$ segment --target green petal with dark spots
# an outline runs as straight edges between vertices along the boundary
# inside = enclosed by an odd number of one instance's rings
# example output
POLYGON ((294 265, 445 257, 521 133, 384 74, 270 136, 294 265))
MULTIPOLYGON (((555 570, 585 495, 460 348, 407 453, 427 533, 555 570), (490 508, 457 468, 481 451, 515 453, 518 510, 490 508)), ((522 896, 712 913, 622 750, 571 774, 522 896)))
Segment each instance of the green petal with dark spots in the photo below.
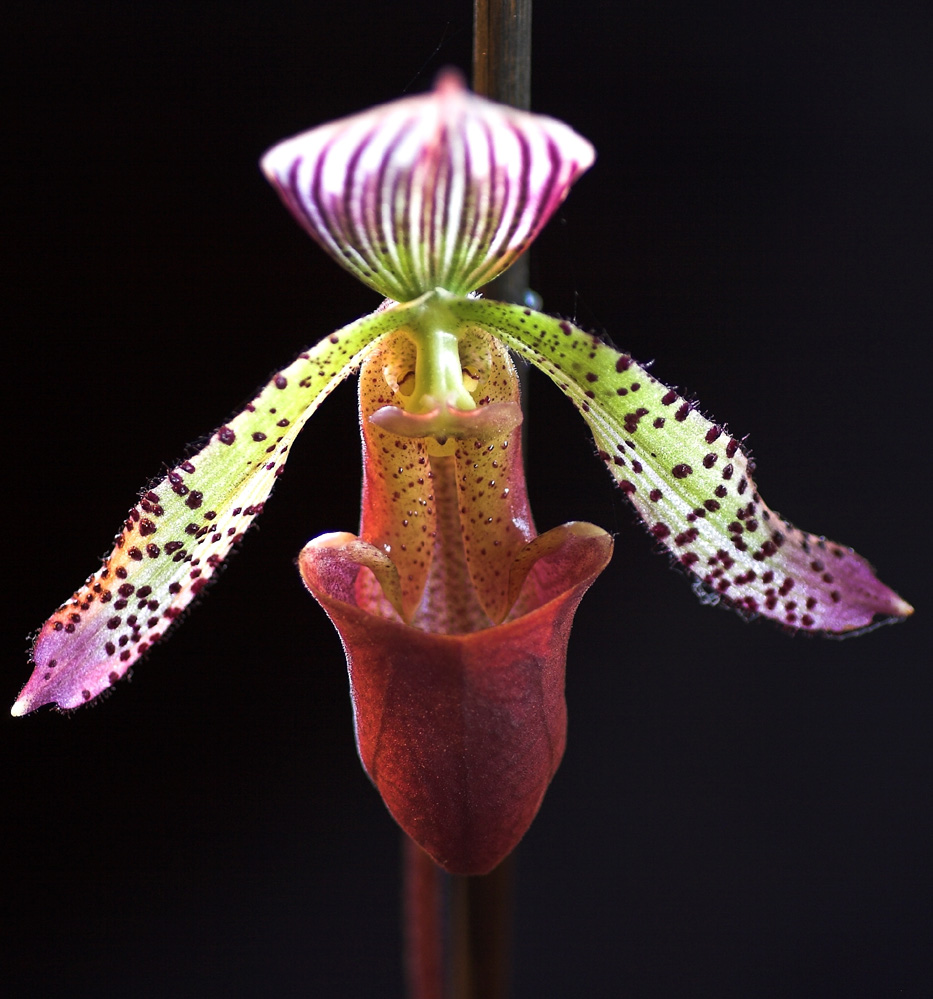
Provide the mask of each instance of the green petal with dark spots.
POLYGON ((51 702, 63 709, 79 707, 113 685, 166 632, 208 582, 260 512, 287 460, 289 448, 306 421, 332 389, 350 374, 377 339, 403 325, 409 313, 407 307, 393 306, 365 317, 326 338, 276 374, 239 415, 213 433, 207 445, 143 491, 115 539, 115 547, 102 566, 43 624, 33 647, 34 671, 11 711, 17 716, 51 702))
POLYGON ((866 628, 880 620, 904 618, 913 612, 911 606, 878 580, 868 562, 848 548, 796 529, 762 501, 752 478, 753 466, 736 440, 634 360, 568 322, 521 307, 477 299, 455 299, 448 306, 462 322, 480 324, 547 374, 575 404, 592 430, 599 453, 616 482, 635 507, 651 535, 699 580, 703 589, 748 615, 763 615, 795 630, 843 633, 866 628))

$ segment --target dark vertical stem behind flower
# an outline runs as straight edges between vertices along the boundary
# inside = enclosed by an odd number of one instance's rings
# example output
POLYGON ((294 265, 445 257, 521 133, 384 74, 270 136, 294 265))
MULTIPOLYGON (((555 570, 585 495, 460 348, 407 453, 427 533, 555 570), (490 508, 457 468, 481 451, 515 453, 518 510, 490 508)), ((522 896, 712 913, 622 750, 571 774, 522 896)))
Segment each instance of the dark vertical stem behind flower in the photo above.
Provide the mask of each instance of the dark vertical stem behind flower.
MULTIPOLYGON (((523 110, 531 110, 531 44, 532 0, 474 0, 473 90, 478 94, 523 110)), ((490 297, 504 301, 523 303, 529 283, 529 262, 526 254, 486 289, 490 297)))
POLYGON ((405 968, 409 999, 445 999, 445 969, 442 900, 445 874, 434 862, 407 834, 403 834, 403 866, 405 883, 402 904, 405 968))
POLYGON ((510 993, 512 928, 514 887, 514 852, 488 874, 480 877, 451 877, 451 929, 455 950, 452 956, 453 979, 450 999, 506 999, 510 993))
MULTIPOLYGON (((450 999, 505 999, 509 992, 513 890, 513 865, 510 857, 489 874, 477 878, 443 874, 419 848, 409 841, 405 847, 405 888, 406 960, 411 999, 435 999, 446 985, 450 999)), ((477 94, 526 110, 530 109, 532 0, 474 0, 473 87, 477 94)), ((524 255, 486 290, 499 300, 523 302, 529 281, 528 259, 524 255)))
MULTIPOLYGON (((510 979, 514 862, 511 855, 491 873, 481 877, 451 877, 451 932, 454 942, 452 999, 469 999, 481 996, 491 999, 505 999, 509 992, 510 979)), ((474 0, 473 86, 476 93, 523 110, 531 110, 531 44, 532 0, 474 0)), ((529 285, 529 260, 526 253, 486 290, 492 297, 506 301, 522 303, 529 285)))
POLYGON ((405 873, 403 908, 405 962, 409 999, 507 999, 510 982, 510 951, 513 902, 514 861, 511 855, 489 874, 478 878, 450 877, 406 835, 403 839, 403 861, 405 873))
POLYGON ((476 93, 523 110, 530 110, 531 78, 531 34, 532 0, 474 0, 473 88, 476 93))

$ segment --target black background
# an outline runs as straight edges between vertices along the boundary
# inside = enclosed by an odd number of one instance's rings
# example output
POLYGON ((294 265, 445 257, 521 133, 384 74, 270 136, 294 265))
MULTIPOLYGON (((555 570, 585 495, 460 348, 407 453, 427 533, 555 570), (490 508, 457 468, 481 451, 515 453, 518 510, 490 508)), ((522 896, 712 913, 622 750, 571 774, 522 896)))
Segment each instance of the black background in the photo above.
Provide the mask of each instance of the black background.
MULTIPOLYGON (((844 643, 796 637, 701 606, 643 532, 596 459, 583 422, 543 378, 532 378, 528 479, 539 528, 587 518, 618 534, 616 558, 581 607, 568 664, 568 755, 518 856, 516 996, 926 996, 931 994, 931 675, 929 658, 929 382, 933 37, 926 3, 578 3, 538 4, 534 32, 534 108, 568 121, 596 144, 600 157, 535 247, 531 278, 546 307, 602 331, 750 440, 764 497, 802 526, 856 547, 919 611, 914 621, 844 643)), ((300 129, 428 86, 441 65, 469 66, 471 13, 466 1, 124 4, 30 2, 8 19, 5 213, 6 393, 15 424, 6 433, 7 701, 26 679, 25 636, 93 570, 140 486, 197 436, 214 428, 303 346, 376 306, 376 296, 336 268, 291 221, 256 169, 263 149, 300 129)), ((345 386, 310 423, 263 518, 202 607, 104 703, 63 718, 49 711, 3 723, 3 994, 16 996, 400 996, 398 834, 356 761, 340 644, 290 564, 309 536, 357 526, 359 476, 354 387, 345 386)))

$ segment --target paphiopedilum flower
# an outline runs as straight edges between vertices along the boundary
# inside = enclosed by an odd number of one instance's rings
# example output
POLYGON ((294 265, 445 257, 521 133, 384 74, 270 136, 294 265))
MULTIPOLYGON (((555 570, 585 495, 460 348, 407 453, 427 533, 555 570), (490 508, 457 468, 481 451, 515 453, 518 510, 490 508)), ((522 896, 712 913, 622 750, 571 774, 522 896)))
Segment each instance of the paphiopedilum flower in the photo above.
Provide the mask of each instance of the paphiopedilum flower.
POLYGON ((274 147, 263 159, 264 170, 298 220, 337 261, 388 298, 378 310, 325 338, 275 375, 239 416, 213 432, 208 444, 144 491, 128 516, 105 563, 46 621, 34 643, 35 670, 12 710, 18 716, 47 703, 74 709, 110 688, 174 623, 261 512, 300 429, 335 385, 359 368, 365 487, 359 536, 329 533, 309 543, 298 559, 305 583, 338 628, 347 655, 358 745, 363 764, 401 826, 444 867, 462 873, 486 872, 512 849, 529 825, 561 757, 565 740, 564 667, 572 613, 612 553, 610 536, 594 525, 571 523, 537 536, 528 505, 521 458, 521 411, 511 351, 541 368, 573 402, 593 432, 599 455, 651 534, 703 588, 746 615, 767 617, 796 632, 850 633, 912 612, 852 550, 794 528, 762 502, 740 442, 624 353, 568 321, 473 295, 524 251, 594 157, 592 147, 563 123, 491 103, 471 94, 449 73, 431 94, 404 99, 310 131, 274 147))

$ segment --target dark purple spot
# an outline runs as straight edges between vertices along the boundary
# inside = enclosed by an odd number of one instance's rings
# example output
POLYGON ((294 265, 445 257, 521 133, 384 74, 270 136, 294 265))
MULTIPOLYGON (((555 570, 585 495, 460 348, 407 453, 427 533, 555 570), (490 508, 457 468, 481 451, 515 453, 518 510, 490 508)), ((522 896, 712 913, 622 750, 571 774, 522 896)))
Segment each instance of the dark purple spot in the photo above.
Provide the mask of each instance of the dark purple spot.
POLYGON ((677 535, 674 542, 675 546, 680 547, 686 544, 693 543, 699 535, 699 530, 696 528, 691 528, 677 535))
POLYGON ((681 463, 674 466, 671 470, 674 477, 679 479, 683 479, 690 475, 693 471, 692 467, 685 463, 681 463))
POLYGON ((663 396, 661 401, 663 405, 668 406, 673 404, 678 398, 677 393, 672 390, 670 390, 663 396))
POLYGON ((281 390, 286 388, 288 383, 284 375, 279 374, 274 377, 274 383, 275 387, 281 390))

